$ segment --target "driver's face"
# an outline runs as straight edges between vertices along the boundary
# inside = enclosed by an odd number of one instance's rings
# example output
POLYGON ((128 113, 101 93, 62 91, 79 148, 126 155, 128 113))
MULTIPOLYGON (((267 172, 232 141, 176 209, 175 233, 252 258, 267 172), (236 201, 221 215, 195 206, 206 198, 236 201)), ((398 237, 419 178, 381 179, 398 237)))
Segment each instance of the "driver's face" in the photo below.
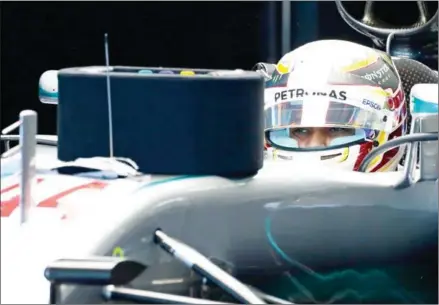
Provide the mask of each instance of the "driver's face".
POLYGON ((289 136, 297 141, 299 148, 327 147, 333 139, 340 137, 351 136, 355 134, 355 129, 349 128, 327 127, 302 127, 300 128, 290 128, 289 136))

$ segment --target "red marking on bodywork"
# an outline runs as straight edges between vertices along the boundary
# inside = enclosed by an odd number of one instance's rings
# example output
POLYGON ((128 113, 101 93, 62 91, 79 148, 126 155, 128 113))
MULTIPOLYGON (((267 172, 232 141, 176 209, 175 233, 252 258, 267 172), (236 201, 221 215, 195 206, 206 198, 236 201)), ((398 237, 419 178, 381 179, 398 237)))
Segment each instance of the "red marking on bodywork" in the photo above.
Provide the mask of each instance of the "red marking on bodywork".
MULTIPOLYGON (((18 207, 19 203, 20 195, 18 194, 7 200, 3 201, 2 199, 1 204, 1 217, 7 217, 11 215, 14 210, 18 207)), ((5 195, 4 194, 13 190, 18 189, 19 185, 18 183, 13 185, 12 185, 1 190, 1 195, 5 195)), ((37 182, 38 183, 39 183, 43 181, 45 179, 39 178, 38 177, 37 182)))
MULTIPOLYGON (((54 195, 40 202, 36 207, 56 208, 60 199, 76 191, 83 189, 101 189, 105 188, 108 184, 100 181, 94 181, 88 183, 77 186, 66 190, 60 193, 54 195)), ((18 194, 10 199, 1 202, 1 217, 9 217, 15 209, 19 206, 20 195, 18 194)), ((19 186, 19 184, 15 184, 0 191, 2 195, 7 192, 17 189, 19 186)), ((41 183, 44 179, 41 178, 37 179, 37 183, 41 183)))
MULTIPOLYGON (((3 189, 2 189, 0 194, 3 194, 12 190, 18 188, 19 184, 18 183, 13 185, 12 185, 3 189)), ((45 179, 41 178, 38 178, 37 181, 37 183, 41 182, 45 179)))
POLYGON ((76 191, 83 189, 101 189, 105 188, 108 184, 98 181, 94 181, 89 183, 81 185, 78 186, 52 196, 44 200, 38 204, 38 207, 49 207, 56 208, 58 204, 58 200, 76 191))

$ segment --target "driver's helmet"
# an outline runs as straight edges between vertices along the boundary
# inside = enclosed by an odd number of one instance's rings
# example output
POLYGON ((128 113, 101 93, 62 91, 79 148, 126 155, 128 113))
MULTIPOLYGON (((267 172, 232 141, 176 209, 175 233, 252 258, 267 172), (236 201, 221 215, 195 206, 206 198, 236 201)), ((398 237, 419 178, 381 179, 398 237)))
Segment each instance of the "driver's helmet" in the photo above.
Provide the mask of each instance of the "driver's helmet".
MULTIPOLYGON (((337 40, 321 40, 304 45, 282 57, 270 79, 266 82, 265 99, 265 123, 266 157, 270 159, 304 162, 318 162, 350 170, 357 170, 361 162, 373 148, 381 145, 387 141, 406 133, 407 110, 404 93, 400 79, 391 58, 385 53, 352 42, 337 40)), ((374 159, 368 167, 366 171, 391 171, 397 169, 404 152, 404 146, 387 151, 374 159)))

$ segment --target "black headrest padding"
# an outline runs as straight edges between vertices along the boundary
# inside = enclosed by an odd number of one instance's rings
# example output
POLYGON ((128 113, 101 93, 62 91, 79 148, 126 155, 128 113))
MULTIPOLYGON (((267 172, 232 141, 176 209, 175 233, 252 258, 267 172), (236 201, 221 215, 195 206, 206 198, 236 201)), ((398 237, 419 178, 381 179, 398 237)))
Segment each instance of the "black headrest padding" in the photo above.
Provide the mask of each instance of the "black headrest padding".
POLYGON ((412 59, 404 58, 392 57, 393 60, 401 79, 406 96, 409 97, 411 89, 415 84, 424 83, 438 83, 438 73, 422 63, 412 59))
POLYGON ((422 83, 438 83, 438 73, 422 63, 412 59, 404 58, 392 57, 394 63, 400 76, 402 84, 406 98, 408 118, 407 126, 407 130, 410 131, 411 127, 411 116, 409 104, 410 103, 409 99, 411 90, 414 85, 422 83))

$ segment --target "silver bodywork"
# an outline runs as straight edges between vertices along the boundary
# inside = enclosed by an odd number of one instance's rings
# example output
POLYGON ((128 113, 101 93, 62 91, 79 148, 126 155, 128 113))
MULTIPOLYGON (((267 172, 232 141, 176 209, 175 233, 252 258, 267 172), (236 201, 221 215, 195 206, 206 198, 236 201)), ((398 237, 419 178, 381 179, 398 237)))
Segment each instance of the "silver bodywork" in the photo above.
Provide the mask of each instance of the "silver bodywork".
MULTIPOLYGON (((21 132, 21 149, 1 160, 2 182, 2 266, 1 303, 47 303, 49 298, 49 283, 43 276, 46 266, 55 259, 97 256, 125 256, 147 265, 147 270, 130 284, 134 288, 194 296, 199 295, 200 280, 188 269, 159 248, 153 240, 154 232, 158 229, 196 249, 204 255, 220 264, 241 281, 263 290, 272 277, 286 275, 292 286, 285 297, 297 303, 346 303, 345 296, 354 293, 356 302, 367 302, 369 293, 379 293, 374 302, 395 302, 394 292, 401 293, 396 298, 398 303, 437 302, 437 273, 433 271, 438 257, 438 175, 425 164, 437 163, 437 144, 420 145, 420 169, 416 168, 417 145, 409 145, 405 168, 397 172, 369 173, 339 171, 314 165, 266 160, 263 168, 254 176, 241 179, 232 179, 215 176, 186 176, 161 177, 139 173, 132 166, 129 170, 118 161, 110 158, 94 158, 65 163, 58 160, 56 145, 22 145, 26 139, 21 132), (20 183, 20 208, 3 218, 3 209, 15 197, 10 195, 10 188, 27 177, 26 183, 20 183), (82 185, 97 184, 104 187, 83 189, 62 197, 55 196, 82 185), (48 197, 52 198, 52 208, 37 206, 48 197), (395 274, 386 269, 388 265, 398 265, 401 269, 395 274), (31 193, 35 203, 24 200, 31 193), (19 212, 26 209, 29 213, 23 218, 19 212), (33 179, 44 181, 34 186, 33 179), (29 166, 28 171, 22 171, 23 166, 29 166), (414 283, 405 285, 409 278, 414 283)), ((62 286, 62 303, 101 303, 102 287, 62 286)), ((437 132, 437 115, 415 118, 412 130, 416 132, 437 132)), ((56 144, 56 138, 46 138, 43 142, 56 144)), ((215 293, 209 290, 206 298, 212 298, 215 293)))
MULTIPOLYGON (((304 271, 318 269, 328 264, 342 266, 347 260, 360 261, 383 261, 411 256, 427 251, 437 251, 437 181, 431 181, 415 184, 409 188, 397 189, 400 173, 363 174, 359 173, 336 173, 318 169, 313 170, 276 164, 267 165, 256 177, 239 181, 231 181, 217 177, 192 179, 169 183, 150 191, 145 190, 132 197, 133 207, 114 227, 92 252, 97 255, 110 255, 116 246, 123 248, 128 256, 154 267, 145 275, 148 283, 163 276, 160 269, 179 268, 179 263, 158 249, 152 242, 153 231, 159 228, 197 249, 208 257, 214 257, 233 266, 237 275, 264 273, 268 270, 291 270, 291 265, 279 265, 277 259, 272 256, 267 221, 271 220, 284 251, 293 255, 299 269, 304 271)), ((80 302, 72 295, 72 302, 80 302)))
MULTIPOLYGON (((11 280, 2 282, 2 290, 11 292, 2 294, 2 302, 25 303, 47 301, 48 284, 42 275, 45 265, 54 259, 67 256, 112 255, 116 248, 122 249, 124 255, 147 264, 149 268, 136 285, 140 287, 151 286, 158 290, 186 293, 189 285, 153 285, 154 281, 176 278, 190 278, 190 272, 152 243, 153 232, 158 228, 194 247, 205 255, 230 264, 238 277, 250 274, 264 274, 268 270, 287 271, 292 268, 290 264, 280 264, 274 255, 271 234, 275 234, 284 251, 294 255, 295 267, 304 272, 315 270, 327 265, 342 266, 348 261, 360 263, 395 260, 418 255, 427 251, 436 251, 437 258, 438 196, 437 178, 401 187, 405 172, 375 173, 369 174, 303 166, 297 164, 267 161, 264 167, 256 176, 236 181, 219 177, 172 177, 152 183, 137 179, 131 188, 120 187, 118 196, 110 196, 103 191, 96 195, 76 199, 94 206, 92 210, 79 203, 83 210, 70 222, 58 222, 50 228, 37 221, 32 225, 11 228, 6 231, 2 220, 2 276, 8 276, 11 280), (23 285, 36 288, 28 294, 18 294, 23 285), (15 241, 8 237, 3 242, 4 236, 13 234, 15 241), (38 248, 38 255, 30 251, 38 248), (40 285, 33 284, 39 278, 40 285), (52 232, 50 238, 45 234, 52 232)), ((100 294, 96 288, 90 288, 85 295, 83 289, 67 289, 64 301, 69 303, 100 302, 100 294)), ((38 146, 37 160, 50 160, 56 153, 56 147, 38 146)), ((8 161, 2 159, 2 167, 8 161)))

